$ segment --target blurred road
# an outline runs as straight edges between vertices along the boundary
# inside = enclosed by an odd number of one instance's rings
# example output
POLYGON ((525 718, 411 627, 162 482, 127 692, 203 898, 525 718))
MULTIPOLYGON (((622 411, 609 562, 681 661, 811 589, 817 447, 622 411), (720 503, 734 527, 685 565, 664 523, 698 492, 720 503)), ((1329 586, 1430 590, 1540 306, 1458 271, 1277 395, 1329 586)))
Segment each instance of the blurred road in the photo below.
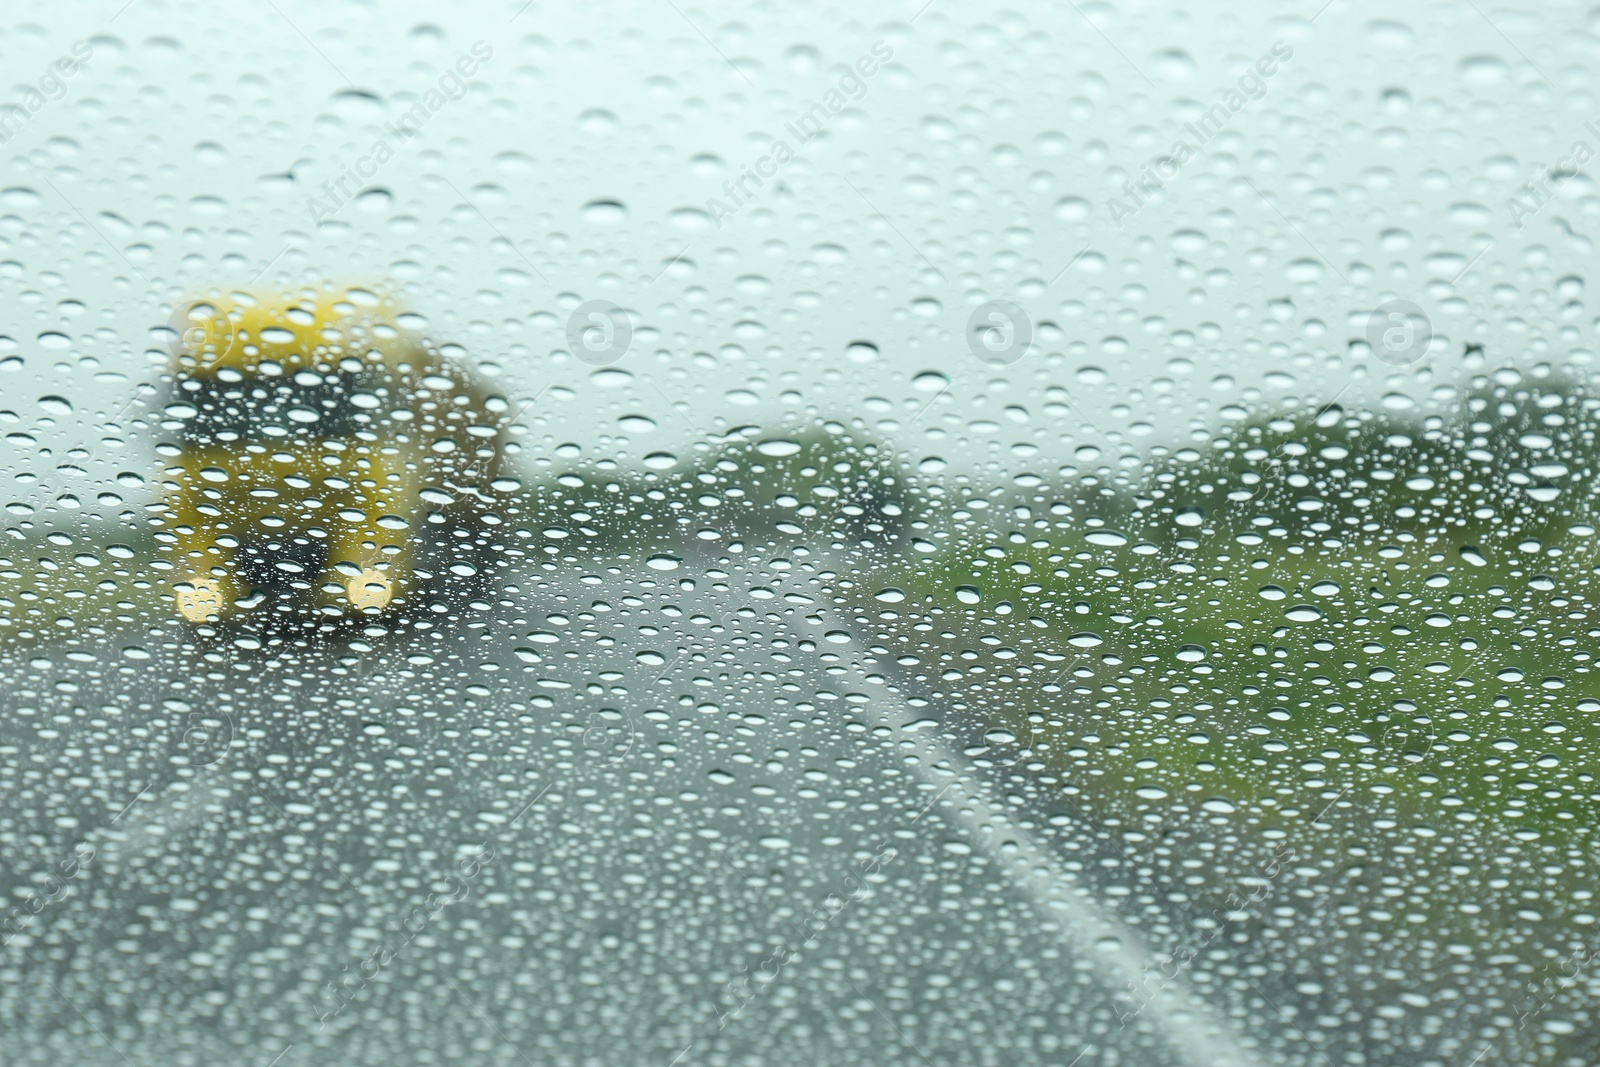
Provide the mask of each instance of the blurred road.
POLYGON ((708 564, 560 579, 516 575, 491 609, 439 620, 438 626, 289 651, 200 640, 176 621, 92 643, 17 650, 3 666, 18 713, 0 719, 0 767, 7 776, 0 856, 18 886, 88 842, 94 861, 0 953, 0 1014, 10 1062, 319 1064, 556 1063, 669 1067, 696 1063, 921 1064, 1248 1064, 1257 1062, 1179 982, 1123 1029, 1112 994, 1151 960, 1100 898, 1117 859, 1103 838, 994 774, 974 776, 863 637, 798 594, 770 598, 708 564))

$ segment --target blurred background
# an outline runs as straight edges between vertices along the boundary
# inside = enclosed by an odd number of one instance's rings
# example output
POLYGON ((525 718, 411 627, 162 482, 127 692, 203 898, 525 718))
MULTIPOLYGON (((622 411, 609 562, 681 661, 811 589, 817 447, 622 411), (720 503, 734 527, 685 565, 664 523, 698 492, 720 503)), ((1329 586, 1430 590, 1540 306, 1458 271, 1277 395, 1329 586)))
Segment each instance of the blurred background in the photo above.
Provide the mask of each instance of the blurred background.
POLYGON ((1251 1, 1225 11, 1139 2, 1020 6, 917 0, 871 12, 810 4, 250 3, 69 2, 0 14, 0 486, 0 875, 0 1022, 15 1062, 733 1064, 1588 1064, 1600 1056, 1593 1004, 1591 653, 1594 314, 1586 307, 1600 113, 1591 75, 1600 17, 1587 7, 1251 1), (443 553, 430 594, 294 629, 180 617, 172 546, 194 534, 165 498, 186 448, 179 357, 196 299, 392 283, 404 296, 400 325, 494 405, 496 482, 432 485, 406 538, 473 541, 473 561, 443 553))

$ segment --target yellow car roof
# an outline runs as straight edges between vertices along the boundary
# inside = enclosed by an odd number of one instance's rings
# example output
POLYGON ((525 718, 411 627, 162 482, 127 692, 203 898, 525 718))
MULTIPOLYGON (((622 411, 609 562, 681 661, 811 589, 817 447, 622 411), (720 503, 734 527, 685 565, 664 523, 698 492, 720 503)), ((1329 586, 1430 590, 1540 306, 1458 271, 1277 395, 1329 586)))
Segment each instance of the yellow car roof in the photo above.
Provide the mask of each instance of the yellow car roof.
POLYGON ((368 365, 396 366, 409 363, 418 370, 433 362, 419 335, 400 324, 407 309, 395 288, 387 284, 353 284, 287 291, 245 290, 211 293, 184 301, 173 315, 173 370, 188 377, 208 376, 223 366, 254 373, 265 363, 276 363, 285 373, 301 369, 331 370, 351 356, 368 365))

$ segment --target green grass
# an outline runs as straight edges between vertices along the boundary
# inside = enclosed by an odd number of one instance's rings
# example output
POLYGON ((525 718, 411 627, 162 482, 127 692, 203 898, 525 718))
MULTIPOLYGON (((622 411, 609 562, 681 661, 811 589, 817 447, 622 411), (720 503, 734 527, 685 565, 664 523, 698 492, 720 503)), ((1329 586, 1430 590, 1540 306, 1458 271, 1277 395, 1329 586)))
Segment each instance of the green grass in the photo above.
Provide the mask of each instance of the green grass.
MULTIPOLYGON (((921 679, 931 715, 971 742, 974 759, 1017 765, 1144 859, 1173 837, 1249 846, 1286 838, 1342 901, 1358 901, 1361 930, 1422 954, 1422 943, 1472 946, 1479 974, 1492 961, 1509 996, 1581 941, 1593 906, 1594 830, 1600 810, 1600 674, 1600 561, 1596 554, 1599 401, 1571 380, 1478 382, 1450 416, 1424 419, 1377 411, 1269 415, 1193 449, 1153 454, 1138 477, 1119 484, 1110 469, 1028 482, 1003 493, 927 509, 907 533, 936 551, 872 557, 849 590, 857 612, 921 679)), ((1242 871, 1221 851, 1208 854, 1199 898, 1221 901, 1242 871)), ((1536 1062, 1559 1062, 1566 1039, 1546 1034, 1536 1062)))
POLYGON ((1039 759, 1078 780, 1110 778, 1106 800, 1193 794, 1273 820, 1288 796, 1298 808, 1329 786, 1349 786, 1360 803, 1394 807, 1410 819, 1480 821, 1566 838, 1594 825, 1597 740, 1588 721, 1600 707, 1594 549, 1595 403, 1564 382, 1541 389, 1482 388, 1453 420, 1422 424, 1371 413, 1275 418, 1199 449, 1160 457, 1132 490, 1104 496, 1091 479, 1017 496, 985 514, 1030 515, 1005 527, 951 517, 949 544, 935 556, 883 568, 874 579, 905 591, 904 607, 941 608, 954 640, 907 639, 952 666, 945 689, 1030 737, 1039 759), (973 665, 994 664, 984 675, 952 675, 974 637, 989 646, 973 665))
POLYGON ((163 597, 170 599, 170 588, 152 562, 157 557, 149 529, 120 524, 95 514, 80 529, 41 531, 10 528, 8 540, 0 541, 0 647, 24 647, 72 634, 98 634, 151 621, 162 608, 163 597))

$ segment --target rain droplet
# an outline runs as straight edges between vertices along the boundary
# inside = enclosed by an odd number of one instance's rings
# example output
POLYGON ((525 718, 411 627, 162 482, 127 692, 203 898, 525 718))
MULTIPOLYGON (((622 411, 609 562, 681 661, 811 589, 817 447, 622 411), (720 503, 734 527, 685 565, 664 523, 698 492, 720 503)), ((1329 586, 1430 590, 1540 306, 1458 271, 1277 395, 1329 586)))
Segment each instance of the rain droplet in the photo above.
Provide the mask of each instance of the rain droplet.
POLYGON ((682 232, 698 233, 703 232, 712 228, 713 221, 710 215, 701 209, 690 207, 684 207, 673 210, 668 217, 669 223, 682 232))
POLYGON ((608 199, 594 199, 583 205, 581 216, 585 222, 595 225, 616 225, 622 223, 627 218, 627 209, 621 201, 608 199))

